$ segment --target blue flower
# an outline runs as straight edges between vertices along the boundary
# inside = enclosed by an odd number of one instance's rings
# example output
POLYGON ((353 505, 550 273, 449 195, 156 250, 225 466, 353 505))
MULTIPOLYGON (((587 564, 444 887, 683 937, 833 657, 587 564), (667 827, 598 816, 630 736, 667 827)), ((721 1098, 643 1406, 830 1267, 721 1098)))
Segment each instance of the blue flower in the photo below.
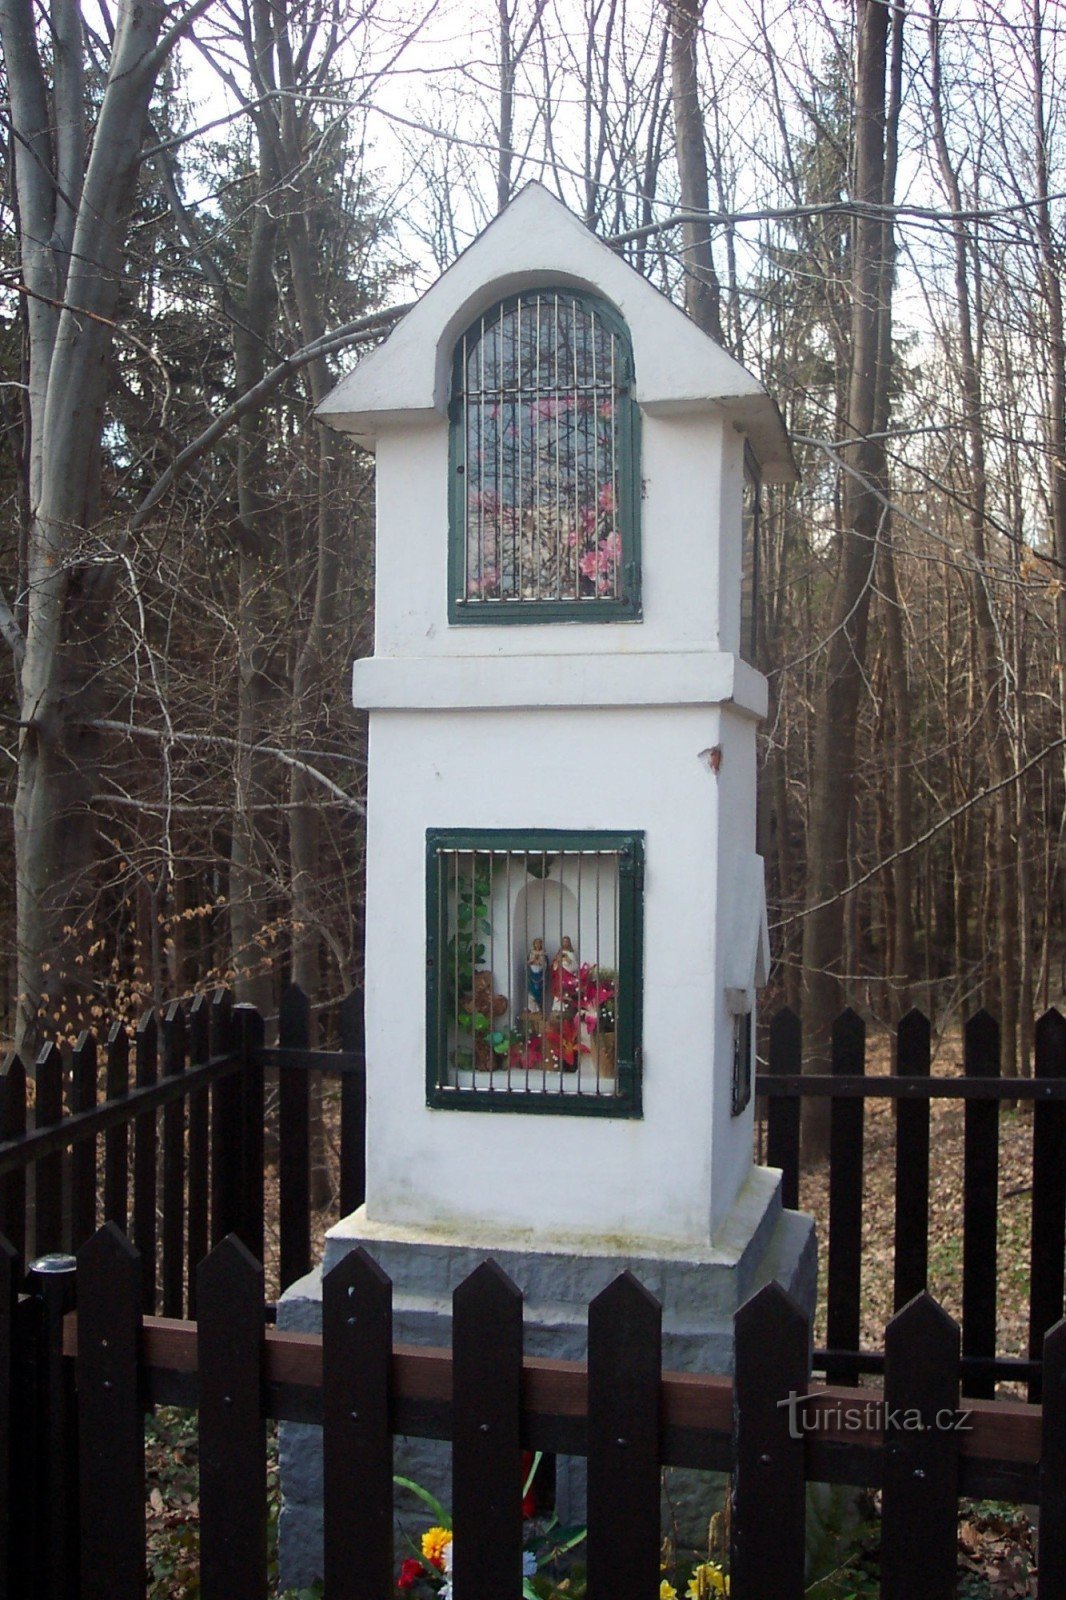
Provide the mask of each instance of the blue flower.
POLYGON ((537 1572, 537 1559, 535 1554, 531 1551, 523 1552, 522 1571, 523 1578, 531 1578, 537 1572))

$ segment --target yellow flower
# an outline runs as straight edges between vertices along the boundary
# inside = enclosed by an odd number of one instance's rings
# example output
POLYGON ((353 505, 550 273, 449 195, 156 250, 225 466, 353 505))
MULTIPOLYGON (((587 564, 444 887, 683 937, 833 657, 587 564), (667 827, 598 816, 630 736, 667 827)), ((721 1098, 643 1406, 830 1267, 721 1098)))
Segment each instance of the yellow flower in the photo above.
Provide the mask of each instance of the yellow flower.
POLYGON ((677 1600, 677 1591, 668 1581, 662 1580, 660 1586, 660 1600, 677 1600))
POLYGON ((687 1600, 707 1600, 708 1596, 719 1595, 728 1596, 730 1591, 729 1586, 729 1578, 713 1562, 704 1562, 695 1568, 689 1582, 686 1594, 687 1600))
POLYGON ((423 1533, 421 1543, 422 1554, 425 1561, 443 1572, 444 1566, 444 1552, 452 1542, 452 1532, 439 1526, 434 1526, 423 1533))

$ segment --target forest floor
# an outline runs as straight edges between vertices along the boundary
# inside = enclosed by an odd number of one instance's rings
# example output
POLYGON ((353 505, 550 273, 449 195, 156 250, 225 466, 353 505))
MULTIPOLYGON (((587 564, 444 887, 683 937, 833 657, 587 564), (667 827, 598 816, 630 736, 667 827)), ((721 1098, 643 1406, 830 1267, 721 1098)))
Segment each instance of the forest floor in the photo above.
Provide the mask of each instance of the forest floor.
MULTIPOLYGON (((193 1600, 199 1593, 197 1566, 197 1452, 194 1416, 167 1410, 148 1423, 150 1600, 193 1600)), ((998 1287, 998 1353, 1024 1356, 1027 1336, 1032 1115, 1023 1107, 1002 1111, 1000 1135, 998 1287)), ((894 1115, 891 1101, 869 1101, 866 1112, 863 1229, 861 1339, 864 1348, 879 1349, 892 1308, 895 1160, 894 1115)), ((999 1504, 963 1502, 959 1522, 959 1600, 1029 1600, 1037 1595, 1034 1529, 1024 1509, 999 1504)), ((961 1313, 963 1110, 961 1102, 932 1101, 929 1292, 957 1319, 961 1313)), ((877 1496, 862 1502, 859 1524, 828 1543, 834 1553, 811 1580, 810 1600, 873 1600, 880 1592, 877 1571, 877 1496)), ((825 1239, 828 1216, 828 1170, 821 1165, 801 1177, 800 1205, 816 1217, 820 1239, 825 1239)), ((939 1043, 933 1074, 948 1076, 962 1072, 961 1039, 950 1035, 939 1043)), ((277 1236, 268 1223, 266 1246, 267 1293, 273 1298, 277 1284, 277 1236)), ((866 1071, 887 1073, 891 1068, 887 1044, 871 1038, 866 1071)), ((820 1257, 816 1343, 825 1343, 825 1250, 820 1257)), ((335 1214, 331 1208, 315 1215, 312 1256, 320 1260, 323 1237, 335 1214)), ((271 1517, 276 1520, 278 1493, 274 1432, 271 1428, 269 1478, 271 1517)), ((268 1176, 267 1217, 277 1217, 276 1173, 268 1176)), ((333 1139, 331 1108, 327 1105, 327 1140, 333 1139)), ((756 1127, 757 1156, 765 1133, 756 1127)))

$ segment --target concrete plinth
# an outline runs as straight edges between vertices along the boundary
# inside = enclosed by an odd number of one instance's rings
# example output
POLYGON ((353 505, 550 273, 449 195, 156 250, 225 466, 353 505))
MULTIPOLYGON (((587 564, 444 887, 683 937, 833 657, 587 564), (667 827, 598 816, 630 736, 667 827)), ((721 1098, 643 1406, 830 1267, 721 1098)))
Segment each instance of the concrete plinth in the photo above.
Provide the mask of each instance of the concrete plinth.
MULTIPOLYGON (((740 1304, 774 1278, 807 1310, 813 1312, 816 1288, 816 1245, 812 1218, 782 1209, 779 1172, 755 1167, 723 1227, 707 1249, 635 1246, 624 1240, 590 1240, 586 1251, 568 1240, 566 1248, 539 1243, 535 1236, 485 1230, 480 1238, 459 1240, 442 1233, 372 1223, 360 1209, 327 1235, 323 1270, 328 1271, 350 1250, 363 1245, 394 1284, 394 1337, 403 1343, 450 1346, 452 1298, 455 1287, 489 1256, 508 1273, 524 1294, 525 1351, 532 1356, 584 1360, 586 1353, 588 1303, 620 1272, 628 1268, 663 1306, 663 1365, 670 1370, 727 1373, 733 1369, 733 1317, 740 1304)), ((322 1520, 321 1433, 317 1428, 287 1423, 281 1430, 281 1475, 284 1498, 279 1532, 282 1587, 302 1587, 321 1576, 322 1520)), ((450 1503, 449 1447, 431 1441, 397 1440, 396 1469, 450 1503)), ((706 1474, 676 1473, 668 1487, 670 1519, 684 1539, 698 1546, 706 1534, 706 1474)), ((278 1327, 289 1331, 316 1332, 321 1328, 322 1270, 295 1283, 278 1302, 278 1327)), ((558 1458, 557 1493, 564 1522, 584 1519, 584 1461, 558 1458)), ((412 1502, 409 1528, 426 1525, 412 1502)))

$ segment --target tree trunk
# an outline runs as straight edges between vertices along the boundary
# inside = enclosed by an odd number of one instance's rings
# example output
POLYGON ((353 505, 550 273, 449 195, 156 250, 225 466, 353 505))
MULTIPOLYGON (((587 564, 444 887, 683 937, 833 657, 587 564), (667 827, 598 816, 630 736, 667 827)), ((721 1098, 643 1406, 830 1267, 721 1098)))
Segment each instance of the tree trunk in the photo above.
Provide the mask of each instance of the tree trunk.
POLYGON ((31 520, 25 534, 24 639, 12 638, 19 670, 20 734, 14 820, 17 893, 18 1001, 16 1043, 31 1060, 39 1040, 41 1019, 63 990, 77 988, 65 928, 74 924, 91 885, 96 831, 89 803, 99 773, 101 738, 84 726, 95 710, 102 647, 109 621, 115 569, 85 562, 85 536, 96 516, 103 417, 126 231, 135 192, 147 107, 164 56, 156 49, 164 10, 154 2, 121 8, 87 166, 83 169, 85 144, 81 22, 76 10, 59 7, 55 21, 54 76, 50 94, 34 33, 34 10, 27 0, 2 0, 0 34, 7 72, 28 343, 28 500, 31 520))
POLYGON ((724 343, 720 311, 720 286, 713 259, 709 221, 699 219, 709 213, 709 183, 704 128, 700 107, 697 62, 697 47, 703 0, 670 0, 672 93, 677 149, 681 209, 698 215, 683 225, 683 256, 685 267, 685 308, 692 320, 720 344, 724 343))

